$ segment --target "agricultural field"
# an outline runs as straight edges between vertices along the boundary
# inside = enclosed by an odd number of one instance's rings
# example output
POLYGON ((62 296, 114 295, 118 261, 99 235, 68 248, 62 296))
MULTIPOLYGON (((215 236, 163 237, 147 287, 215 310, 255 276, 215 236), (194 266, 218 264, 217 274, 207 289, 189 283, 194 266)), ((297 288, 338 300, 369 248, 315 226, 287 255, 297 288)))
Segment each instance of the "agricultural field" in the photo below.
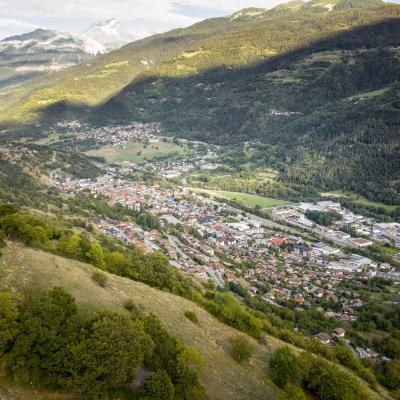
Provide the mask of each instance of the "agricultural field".
POLYGON ((205 193, 212 196, 237 201, 248 207, 255 208, 253 207, 259 206, 262 208, 268 208, 286 205, 290 203, 287 201, 249 194, 229 191, 221 191, 195 188, 191 188, 191 190, 202 193, 205 193))
POLYGON ((400 205, 389 205, 382 203, 372 201, 368 200, 361 196, 357 196, 357 197, 354 201, 354 203, 359 204, 366 206, 373 207, 377 207, 384 208, 385 210, 390 212, 395 210, 396 208, 400 206, 400 205))
POLYGON ((86 154, 90 156, 103 157, 105 158, 107 162, 114 163, 133 162, 139 164, 145 163, 147 161, 154 161, 158 159, 162 159, 171 158, 177 156, 184 156, 190 154, 190 148, 184 144, 180 145, 174 143, 161 141, 154 143, 145 144, 138 142, 132 141, 123 145, 117 146, 104 146, 98 149, 88 151, 86 154))
POLYGON ((384 209, 389 212, 393 211, 398 207, 400 207, 400 205, 388 205, 383 203, 371 201, 367 199, 360 195, 353 192, 337 190, 337 191, 328 192, 320 194, 323 196, 328 197, 330 196, 339 198, 342 197, 347 198, 351 200, 356 204, 358 204, 369 207, 379 207, 384 209))
POLYGON ((52 133, 47 136, 36 141, 34 143, 41 145, 50 145, 55 143, 59 141, 60 139, 60 135, 57 133, 52 133))

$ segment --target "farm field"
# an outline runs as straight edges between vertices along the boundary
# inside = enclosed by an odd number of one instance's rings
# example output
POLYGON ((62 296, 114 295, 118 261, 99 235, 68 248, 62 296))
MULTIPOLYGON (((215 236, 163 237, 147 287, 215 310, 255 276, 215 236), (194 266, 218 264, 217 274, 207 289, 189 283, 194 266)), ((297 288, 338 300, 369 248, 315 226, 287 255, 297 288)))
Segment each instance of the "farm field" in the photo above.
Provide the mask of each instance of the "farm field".
POLYGON ((212 196, 237 201, 248 207, 254 208, 258 205, 262 208, 268 208, 287 205, 291 203, 290 202, 278 199, 276 199, 255 195, 245 193, 226 191, 221 191, 204 189, 194 188, 190 188, 191 190, 199 192, 208 194, 212 196))
POLYGON ((354 203, 364 205, 364 206, 377 207, 383 208, 388 211, 393 211, 398 207, 400 207, 400 205, 396 206, 397 205, 389 205, 382 203, 371 201, 364 198, 360 196, 358 196, 357 199, 354 200, 354 203))
POLYGON ((146 145, 142 143, 132 141, 123 145, 117 146, 104 146, 98 149, 88 151, 86 154, 90 156, 103 157, 105 158, 107 162, 114 163, 133 162, 139 164, 143 163, 147 161, 186 155, 190 153, 190 149, 185 145, 180 145, 173 143, 160 141, 156 143, 150 143, 146 145))
POLYGON ((398 207, 400 207, 400 203, 399 205, 390 205, 378 202, 371 201, 353 192, 337 190, 338 191, 335 191, 323 193, 320 195, 327 197, 327 196, 338 197, 338 198, 343 197, 347 198, 351 200, 356 204, 358 204, 371 207, 379 207, 384 209, 389 212, 393 211, 398 207))

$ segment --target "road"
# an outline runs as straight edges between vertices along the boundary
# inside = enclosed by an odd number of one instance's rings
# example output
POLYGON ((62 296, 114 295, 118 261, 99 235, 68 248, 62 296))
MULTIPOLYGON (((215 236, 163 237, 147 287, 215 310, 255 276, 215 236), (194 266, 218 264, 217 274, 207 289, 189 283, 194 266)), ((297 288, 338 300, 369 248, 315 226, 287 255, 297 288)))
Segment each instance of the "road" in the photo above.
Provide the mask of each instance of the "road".
MULTIPOLYGON (((218 271, 216 271, 207 265, 202 265, 196 264, 200 267, 203 267, 211 277, 216 285, 216 286, 220 287, 224 287, 225 283, 221 273, 218 271)), ((194 261, 189 257, 182 251, 180 247, 182 244, 177 237, 169 234, 167 236, 171 244, 173 245, 177 252, 184 260, 189 261, 194 261)), ((206 259, 207 261, 207 256, 206 259)))

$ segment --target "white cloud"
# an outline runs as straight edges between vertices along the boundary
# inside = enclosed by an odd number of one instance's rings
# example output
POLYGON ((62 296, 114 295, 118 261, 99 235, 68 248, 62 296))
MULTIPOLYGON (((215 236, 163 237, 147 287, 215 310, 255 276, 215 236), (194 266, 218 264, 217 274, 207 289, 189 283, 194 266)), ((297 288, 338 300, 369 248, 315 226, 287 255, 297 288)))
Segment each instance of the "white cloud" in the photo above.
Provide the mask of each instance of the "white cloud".
POLYGON ((201 14, 211 16, 229 14, 242 8, 255 6, 269 8, 284 0, 0 0, 0 37, 12 34, 17 34, 31 30, 45 21, 53 28, 57 29, 57 23, 62 22, 63 27, 72 32, 79 33, 82 26, 82 21, 97 21, 111 18, 115 18, 125 21, 131 20, 145 28, 151 27, 151 31, 159 31, 175 27, 184 27, 199 21, 197 10, 204 10, 201 14), (19 20, 31 21, 33 23, 27 23, 19 20))
POLYGON ((32 18, 32 17, 49 18, 82 18, 101 19, 113 17, 126 20, 133 19, 142 19, 177 25, 188 25, 198 20, 195 15, 191 16, 185 15, 176 11, 181 8, 194 7, 205 9, 219 10, 228 12, 235 11, 241 8, 253 6, 266 7, 270 7, 283 0, 27 0, 2 0, 0 3, 1 6, 0 13, 8 15, 32 18))
POLYGON ((4 0, 0 13, 10 15, 18 15, 22 17, 59 18, 79 18, 104 19, 113 17, 126 20, 133 19, 139 19, 155 20, 166 23, 176 24, 178 23, 189 24, 197 20, 197 18, 178 14, 174 11, 174 3, 170 0, 62 0, 4 0))
POLYGON ((38 28, 38 25, 31 23, 24 22, 13 18, 0 18, 0 39, 12 35, 24 33, 38 28))

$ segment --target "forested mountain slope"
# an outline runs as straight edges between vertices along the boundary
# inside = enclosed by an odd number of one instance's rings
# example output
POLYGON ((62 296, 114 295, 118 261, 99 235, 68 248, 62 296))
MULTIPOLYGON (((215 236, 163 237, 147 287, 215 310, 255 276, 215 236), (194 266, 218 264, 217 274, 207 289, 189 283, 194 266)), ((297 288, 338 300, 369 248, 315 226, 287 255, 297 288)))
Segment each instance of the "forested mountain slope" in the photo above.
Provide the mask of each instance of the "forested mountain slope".
POLYGON ((292 1, 267 11, 262 9, 245 9, 227 17, 207 20, 188 28, 153 36, 127 46, 119 50, 53 76, 50 82, 33 81, 22 90, 0 98, 6 111, 3 118, 12 123, 37 122, 47 123, 65 116, 65 110, 100 125, 132 121, 161 122, 165 131, 180 136, 228 144, 252 142, 252 164, 274 167, 281 172, 280 179, 293 184, 311 185, 321 190, 343 189, 356 191, 371 199, 399 205, 399 108, 400 6, 376 0, 342 0, 338 2, 315 0, 310 2, 292 1))
POLYGON ((142 75, 101 109, 100 121, 121 120, 160 121, 168 131, 189 137, 221 143, 258 142, 252 160, 254 164, 273 166, 283 171, 281 178, 292 183, 312 184, 324 190, 340 189, 355 190, 373 199, 394 204, 399 204, 399 142, 400 122, 399 118, 400 34, 400 7, 387 5, 376 8, 350 8, 342 1, 330 12, 304 17, 304 11, 292 12, 289 20, 279 19, 274 28, 268 25, 269 36, 263 37, 258 27, 235 37, 232 33, 224 36, 221 43, 206 40, 201 48, 190 57, 179 56, 142 75), (244 48, 251 49, 255 42, 264 50, 269 42, 269 50, 278 55, 246 67, 218 66, 218 55, 234 64, 247 63, 241 56, 244 48), (176 76, 176 70, 196 70, 193 74, 187 73, 176 76), (289 21, 295 14, 299 18, 298 25, 289 21), (204 68, 208 61, 210 68, 204 68), (361 21, 368 24, 360 26, 361 21))
POLYGON ((109 54, 97 57, 89 62, 53 75, 47 79, 38 79, 27 82, 23 86, 0 92, 0 110, 7 110, 1 121, 14 123, 37 122, 42 112, 50 107, 51 111, 42 115, 42 119, 55 114, 52 106, 59 104, 79 106, 97 106, 120 91, 138 75, 149 76, 188 76, 213 68, 231 68, 237 66, 246 66, 303 46, 330 34, 400 14, 397 6, 384 3, 379 0, 353 1, 334 6, 335 1, 316 0, 308 3, 299 0, 280 5, 272 10, 254 9, 245 9, 226 17, 209 19, 184 29, 179 29, 137 41, 109 54))

